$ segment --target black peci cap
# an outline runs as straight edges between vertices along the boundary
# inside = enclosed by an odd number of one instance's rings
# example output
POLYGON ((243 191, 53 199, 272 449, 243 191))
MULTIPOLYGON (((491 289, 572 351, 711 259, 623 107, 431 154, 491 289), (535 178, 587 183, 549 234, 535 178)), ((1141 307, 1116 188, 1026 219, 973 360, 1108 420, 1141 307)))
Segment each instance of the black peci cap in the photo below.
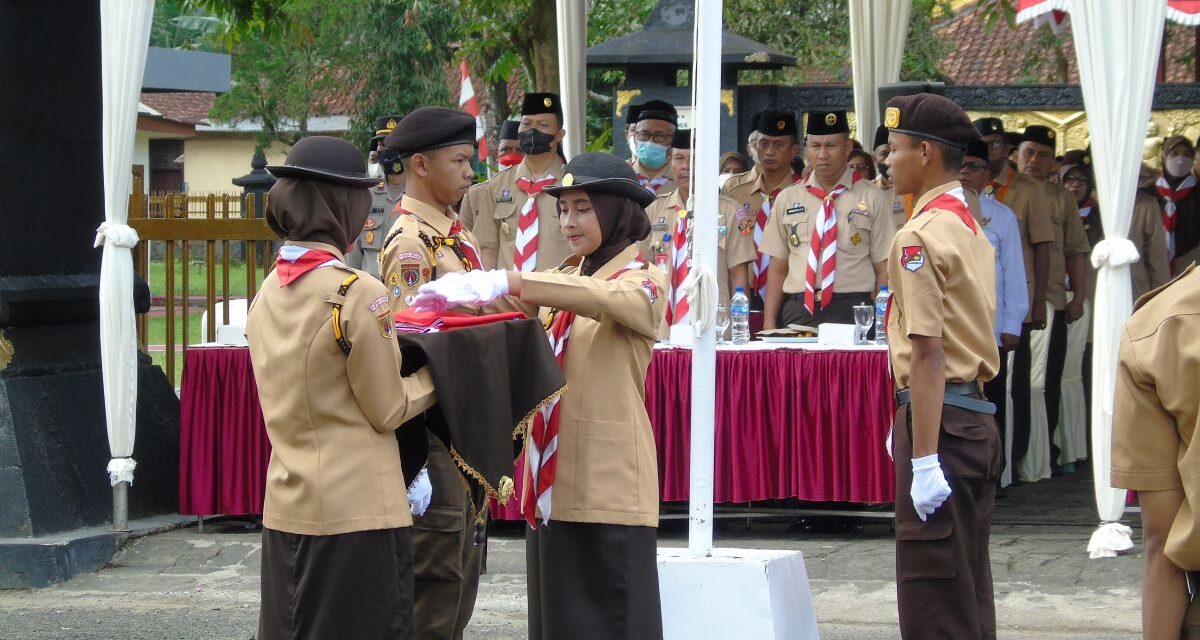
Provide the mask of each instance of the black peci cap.
POLYGON ((978 131, 980 136, 997 135, 1005 136, 1004 124, 999 118, 993 117, 984 117, 972 121, 978 131))
POLYGON ((676 127, 678 123, 678 116, 676 108, 672 105, 664 101, 658 100, 651 100, 640 106, 635 122, 639 122, 652 119, 665 121, 676 127))
POLYGON ((758 114, 757 130, 760 134, 770 136, 797 136, 798 131, 795 114, 789 112, 764 110, 758 114))
POLYGON ((964 157, 971 157, 988 161, 989 159, 988 148, 987 144, 980 139, 973 139, 968 142, 965 148, 964 157))
POLYGON ((563 175, 558 185, 545 188, 544 192, 556 198, 563 192, 574 189, 580 189, 591 192, 609 193, 630 198, 643 207, 649 206, 657 197, 649 191, 641 186, 633 169, 623 160, 617 156, 607 153, 592 152, 582 154, 571 160, 564 168, 563 175))
POLYGON ((635 124, 642 108, 642 105, 631 105, 627 108, 626 117, 626 125, 631 125, 635 124))
POLYGON ((395 149, 404 157, 420 152, 461 144, 474 144, 476 139, 476 118, 462 111, 439 107, 422 107, 408 114, 385 139, 384 145, 395 149))
POLYGON ((518 134, 520 123, 514 120, 505 120, 501 125, 499 135, 499 139, 504 140, 509 139, 514 140, 518 139, 518 134))
POLYGON ((1021 135, 1020 142, 1031 142, 1054 148, 1056 145, 1056 135, 1054 131, 1048 127, 1041 125, 1028 125, 1021 135))
POLYGON ((972 140, 979 138, 979 133, 963 109, 951 100, 939 95, 928 93, 917 94, 895 97, 888 101, 885 111, 885 125, 889 130, 908 135, 929 139, 962 149, 972 140))
POLYGON ((879 125, 875 132, 872 150, 877 148, 880 146, 888 144, 888 131, 887 127, 883 125, 879 125))
POLYGON ((692 129, 677 129, 674 134, 671 146, 671 148, 678 149, 684 149, 691 150, 692 129))
POLYGON ((534 115, 550 113, 557 115, 561 123, 563 113, 560 98, 558 94, 554 93, 526 93, 522 104, 521 115, 534 115))
POLYGON ((328 136, 309 136, 298 141, 289 152, 283 165, 270 165, 265 168, 272 175, 278 178, 289 178, 312 179, 342 185, 362 187, 374 186, 380 182, 379 178, 367 175, 364 161, 358 149, 350 143, 342 139, 328 136))
POLYGON ((846 111, 809 111, 806 128, 806 135, 826 135, 842 133, 849 133, 847 115, 846 111))

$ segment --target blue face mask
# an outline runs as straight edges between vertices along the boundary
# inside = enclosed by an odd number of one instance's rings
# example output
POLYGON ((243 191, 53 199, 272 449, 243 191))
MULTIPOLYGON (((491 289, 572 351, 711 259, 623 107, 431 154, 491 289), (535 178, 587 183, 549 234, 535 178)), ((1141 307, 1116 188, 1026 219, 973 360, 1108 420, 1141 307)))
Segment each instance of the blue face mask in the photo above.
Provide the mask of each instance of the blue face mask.
POLYGON ((663 145, 658 144, 648 141, 638 141, 636 148, 636 156, 639 162, 644 166, 651 169, 657 169, 665 165, 667 161, 667 147, 663 145))

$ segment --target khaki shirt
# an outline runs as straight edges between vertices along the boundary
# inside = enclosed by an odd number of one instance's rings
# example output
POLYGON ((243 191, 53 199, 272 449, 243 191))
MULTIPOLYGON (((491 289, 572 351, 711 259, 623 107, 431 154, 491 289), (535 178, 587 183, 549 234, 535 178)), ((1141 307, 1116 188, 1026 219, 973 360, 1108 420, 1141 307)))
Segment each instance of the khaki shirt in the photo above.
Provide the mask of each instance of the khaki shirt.
POLYGON ((637 175, 640 183, 657 196, 659 194, 665 194, 676 190, 677 186, 670 171, 670 163, 663 164, 665 165, 657 170, 651 170, 641 165, 635 158, 631 158, 629 163, 637 175), (653 188, 646 183, 653 180, 662 178, 666 180, 659 187, 653 188))
MULTIPOLYGON (((448 238, 456 217, 452 210, 440 211, 433 206, 406 195, 401 199, 401 208, 407 213, 398 218, 389 232, 380 256, 380 272, 391 297, 390 302, 393 312, 407 308, 421 285, 449 272, 464 272, 470 270, 450 246, 437 246, 439 239, 448 238), (422 238, 422 234, 436 244, 432 251, 422 238)), ((457 239, 479 250, 478 242, 470 231, 464 229, 459 232, 457 239)))
MULTIPOLYGON (((718 264, 725 272, 717 274, 719 289, 718 303, 727 305, 731 294, 730 289, 731 271, 754 261, 755 253, 751 226, 739 226, 740 222, 751 218, 744 214, 742 218, 738 218, 738 204, 731 199, 721 196, 719 200, 718 247, 718 264)), ((667 269, 668 282, 672 281, 674 264, 671 258, 671 247, 673 243, 680 210, 686 209, 678 190, 660 196, 646 210, 650 220, 652 230, 648 238, 639 244, 641 255, 648 261, 654 261, 661 245, 667 256, 667 269)))
POLYGON ((577 313, 562 363, 568 387, 561 400, 556 479, 553 488, 551 520, 657 527, 659 510, 658 476, 656 446, 645 404, 644 380, 657 336, 664 321, 667 302, 667 276, 653 265, 640 260, 639 265, 613 280, 607 279, 638 258, 638 248, 632 245, 589 277, 579 275, 572 259, 555 273, 524 273, 520 302, 541 307, 542 319, 546 320, 552 307, 577 313))
POLYGON ((996 306, 994 249, 977 223, 973 231, 955 212, 930 205, 935 198, 950 193, 964 194, 960 184, 954 180, 924 194, 916 203, 917 214, 895 235, 888 265, 889 285, 892 292, 887 321, 889 352, 893 374, 898 389, 908 388, 911 370, 912 336, 941 337, 944 346, 946 381, 951 382, 981 382, 991 380, 999 369, 999 358, 993 333, 996 306))
MULTIPOLYGON (((562 175, 563 165, 555 159, 545 175, 533 176, 524 161, 514 167, 500 172, 487 181, 473 186, 464 198, 460 211, 460 219, 479 241, 481 247, 498 252, 496 268, 512 270, 514 267, 516 241, 521 211, 530 197, 517 186, 518 179, 523 177, 535 182, 549 175, 557 181, 562 175)), ((536 198, 538 213, 538 247, 536 270, 543 271, 557 267, 571 252, 559 224, 556 198, 542 192, 536 198)))
MULTIPOLYGON (((1139 254, 1138 261, 1130 265, 1130 272, 1133 298, 1134 302, 1144 295, 1170 281, 1170 261, 1166 233, 1161 221, 1161 210, 1156 199, 1144 193, 1138 193, 1135 198, 1133 216, 1127 237, 1135 246, 1139 254)), ((1094 300, 1097 282, 1097 271, 1089 260, 1087 264, 1089 276, 1088 286, 1089 298, 1094 300)))
MULTIPOLYGON (((283 288, 275 272, 267 276, 248 310, 246 332, 268 437, 272 446, 267 472, 263 522, 267 528, 303 535, 324 535, 409 526, 412 522, 394 430, 435 403, 432 381, 427 368, 406 379, 400 376, 401 356, 392 328, 390 298, 383 284, 361 272, 340 264, 315 269, 283 288), (341 304, 338 320, 341 332, 351 346, 347 356, 334 338, 334 303, 341 304), (352 273, 359 277, 341 296, 337 291, 352 273)), ((323 250, 341 258, 340 250, 325 244, 292 242, 288 243, 323 250)))
POLYGON ((1200 378, 1200 342, 1195 339, 1200 330, 1200 271, 1192 265, 1170 284, 1142 298, 1122 331, 1113 414, 1111 482, 1113 486, 1142 491, 1183 489, 1184 499, 1166 540, 1165 553, 1176 566, 1189 571, 1200 571, 1200 516, 1193 506, 1200 503, 1200 447, 1191 447, 1200 418, 1200 397, 1197 393, 1197 382, 1200 378))
POLYGON ((1058 311, 1066 308, 1067 273, 1066 266, 1067 258, 1077 255, 1090 253, 1091 249, 1073 195, 1058 184, 1048 182, 1044 184, 1046 194, 1044 202, 1053 226, 1054 236, 1050 251, 1050 262, 1047 299, 1058 311))
POLYGON ((378 269, 379 253, 386 235, 400 214, 395 210, 404 193, 404 187, 388 185, 385 180, 371 189, 372 203, 370 212, 353 250, 347 254, 346 261, 349 266, 365 271, 377 279, 381 279, 378 269))
MULTIPOLYGON (((886 261, 895 229, 893 215, 893 199, 884 194, 870 181, 860 180, 851 184, 853 172, 847 167, 838 182, 850 188, 833 202, 837 220, 837 238, 835 291, 839 293, 872 292, 876 290, 875 263, 886 261)), ((782 288, 785 293, 799 293, 804 291, 812 227, 817 221, 823 202, 806 188, 817 183, 811 174, 808 179, 784 189, 777 197, 759 249, 773 258, 788 259, 789 271, 782 288)))
MULTIPOLYGON (((754 241, 754 226, 758 213, 762 208, 764 195, 783 190, 799 181, 801 175, 789 172, 778 184, 765 185, 762 176, 757 165, 746 172, 734 175, 726 181, 720 190, 721 195, 729 198, 737 204, 737 217, 739 221, 739 232, 744 232, 748 229, 753 244, 754 241)), ((755 287, 755 279, 752 265, 747 265, 747 276, 751 287, 755 287)), ((754 243, 756 254, 761 250, 758 244, 754 243)))
MULTIPOLYGON (((984 197, 993 197, 1013 210, 1016 217, 1021 235, 1029 300, 1031 309, 1034 303, 1034 284, 1033 245, 1054 241, 1055 233, 1051 217, 1046 210, 1044 185, 1027 175, 1019 173, 1006 164, 1000 176, 984 190, 984 197)), ((1026 323, 1031 319, 1027 314, 1026 323)))
MULTIPOLYGON (((908 221, 913 209, 914 199, 911 194, 900 194, 895 192, 890 183, 885 186, 879 186, 880 190, 888 197, 892 199, 892 216, 896 230, 900 229, 908 221)), ((881 185, 878 178, 875 183, 877 186, 881 185)))

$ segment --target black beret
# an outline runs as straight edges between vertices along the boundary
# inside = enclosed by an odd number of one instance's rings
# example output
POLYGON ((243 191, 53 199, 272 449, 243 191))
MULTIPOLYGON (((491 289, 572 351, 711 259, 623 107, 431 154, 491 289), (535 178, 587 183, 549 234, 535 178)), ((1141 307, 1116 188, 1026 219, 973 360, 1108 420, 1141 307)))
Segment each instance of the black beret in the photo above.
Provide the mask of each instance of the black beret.
POLYGON ((665 121, 677 127, 678 115, 675 107, 667 102, 659 100, 651 100, 640 106, 635 122, 639 122, 652 119, 665 121))
POLYGON ((358 149, 350 143, 342 139, 328 136, 310 136, 302 139, 293 146, 282 165, 270 165, 266 167, 268 172, 279 179, 284 177, 316 180, 350 186, 370 187, 379 183, 379 178, 367 175, 364 160, 358 149))
POLYGON ((550 113, 558 116, 561 122, 563 115, 561 103, 559 95, 554 93, 526 93, 522 104, 521 115, 534 115, 550 113))
POLYGON ((966 146, 964 155, 967 157, 971 157, 981 159, 985 161, 989 161, 989 154, 988 145, 980 139, 973 139, 968 142, 966 146))
POLYGON ((1029 125, 1021 134, 1020 142, 1031 142, 1054 148, 1056 145, 1056 135, 1054 131, 1048 127, 1041 125, 1029 125))
POLYGON ((1090 148, 1084 149, 1076 149, 1068 150, 1063 156, 1062 163, 1072 165, 1081 165, 1090 166, 1092 162, 1090 148))
POLYGON ((510 139, 514 140, 518 138, 518 134, 520 123, 514 120, 505 120, 500 127, 499 139, 510 139))
POLYGON ((462 111, 439 107, 421 107, 406 116, 386 138, 384 144, 396 150, 404 157, 420 152, 461 144, 474 144, 476 139, 476 118, 462 111))
POLYGON ((849 133, 847 115, 846 111, 809 111, 806 129, 806 135, 826 135, 842 133, 849 133))
POLYGON ((880 146, 888 144, 888 131, 887 127, 881 124, 876 129, 874 137, 874 142, 872 149, 878 148, 880 146))
POLYGON ((798 132, 796 120, 794 113, 768 110, 764 110, 759 113, 757 130, 760 134, 770 136, 796 136, 798 132))
POLYGON ((936 141, 961 149, 965 148, 968 142, 979 137, 979 133, 962 108, 946 97, 929 93, 916 94, 895 97, 888 101, 885 111, 885 125, 892 131, 936 141))
POLYGON ((639 184, 637 175, 627 162, 612 154, 596 152, 580 154, 573 159, 564 167, 563 174, 559 184, 545 188, 544 192, 556 198, 565 191, 579 189, 590 192, 608 193, 630 198, 643 207, 649 206, 655 199, 655 195, 639 184))
POLYGON ((997 135, 1005 135, 1003 123, 999 118, 991 117, 985 117, 974 120, 973 124, 978 131, 980 136, 997 135))
POLYGON ((626 124, 629 125, 635 124, 642 108, 642 105, 630 105, 627 110, 626 115, 626 124))
POLYGON ((370 140, 374 143, 384 139, 396 126, 404 116, 402 115, 391 115, 385 116, 377 117, 374 122, 373 136, 370 140))
POLYGON ((674 134, 671 147, 675 149, 691 149, 692 130, 688 129, 677 129, 674 134))

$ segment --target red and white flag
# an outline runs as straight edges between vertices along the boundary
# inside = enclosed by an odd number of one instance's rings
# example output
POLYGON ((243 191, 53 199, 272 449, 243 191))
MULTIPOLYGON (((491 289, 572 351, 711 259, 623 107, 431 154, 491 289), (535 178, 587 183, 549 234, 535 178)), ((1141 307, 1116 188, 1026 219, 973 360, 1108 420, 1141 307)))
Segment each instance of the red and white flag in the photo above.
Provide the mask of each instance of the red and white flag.
POLYGON ((486 160, 489 156, 485 128, 480 113, 479 105, 470 78, 467 62, 463 60, 460 65, 461 77, 461 88, 459 100, 459 108, 476 118, 476 139, 478 143, 478 154, 481 161, 486 160))

